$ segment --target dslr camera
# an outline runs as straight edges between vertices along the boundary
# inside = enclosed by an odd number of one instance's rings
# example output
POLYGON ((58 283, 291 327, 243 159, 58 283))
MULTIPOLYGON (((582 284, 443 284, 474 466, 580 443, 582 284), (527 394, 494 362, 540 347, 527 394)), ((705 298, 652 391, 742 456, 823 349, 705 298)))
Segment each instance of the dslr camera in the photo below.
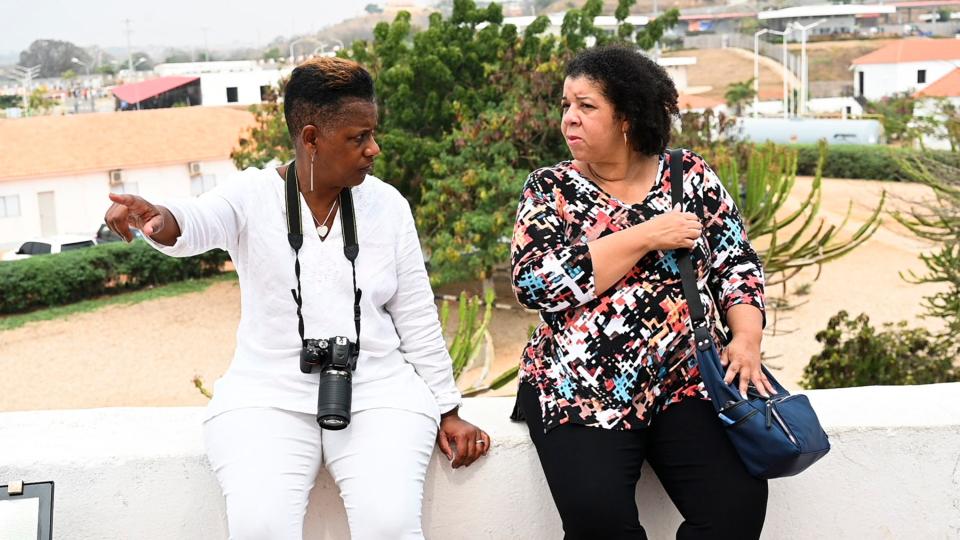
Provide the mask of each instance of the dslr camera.
POLYGON ((349 426, 352 396, 352 372, 356 369, 359 347, 343 335, 327 339, 305 339, 300 356, 300 370, 307 375, 318 370, 320 374, 318 400, 317 421, 322 429, 341 430, 349 426))

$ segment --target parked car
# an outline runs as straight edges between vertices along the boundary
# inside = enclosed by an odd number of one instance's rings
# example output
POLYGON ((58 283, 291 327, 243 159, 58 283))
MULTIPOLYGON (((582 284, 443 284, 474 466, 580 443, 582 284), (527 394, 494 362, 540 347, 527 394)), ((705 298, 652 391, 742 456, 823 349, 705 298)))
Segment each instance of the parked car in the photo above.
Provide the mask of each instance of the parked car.
MULTIPOLYGON (((114 232, 104 223, 99 228, 95 236, 97 244, 101 244, 122 241, 122 238, 114 232)), ((135 238, 143 238, 141 231, 138 229, 130 228, 135 238)))
POLYGON ((62 235, 58 236, 31 240, 25 242, 15 251, 5 253, 0 260, 9 261, 22 259, 37 255, 53 254, 95 246, 96 242, 93 238, 77 235, 62 235))

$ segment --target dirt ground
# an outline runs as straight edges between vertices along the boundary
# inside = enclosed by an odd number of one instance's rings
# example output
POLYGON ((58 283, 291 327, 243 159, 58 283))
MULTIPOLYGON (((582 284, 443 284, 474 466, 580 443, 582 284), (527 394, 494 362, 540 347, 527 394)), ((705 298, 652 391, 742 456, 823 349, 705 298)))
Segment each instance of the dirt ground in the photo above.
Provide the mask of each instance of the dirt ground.
MULTIPOLYGON (((209 385, 227 369, 234 348, 236 327, 239 319, 239 291, 236 282, 220 282, 205 291, 128 306, 114 306, 60 320, 33 323, 0 333, 0 371, 3 375, 0 410, 60 409, 115 406, 163 406, 202 405, 207 401, 190 382, 198 374, 209 385)), ((778 312, 775 333, 771 325, 763 345, 770 365, 781 381, 794 389, 810 356, 820 349, 813 337, 840 308, 855 314, 869 312, 874 322, 908 320, 917 324, 932 324, 915 318, 921 313, 920 298, 938 289, 934 286, 906 284, 898 273, 924 270, 918 255, 929 247, 886 218, 884 226, 871 240, 852 253, 823 267, 820 277, 814 282, 814 271, 807 271, 790 282, 791 291, 809 282, 809 294, 790 296, 795 309, 778 312)), ((834 180, 825 182, 822 214, 828 223, 839 224, 850 200, 854 202, 853 219, 845 228, 852 232, 875 206, 883 188, 908 201, 929 196, 929 191, 922 185, 885 182, 834 180)), ((491 377, 516 364, 531 324, 537 324, 537 315, 518 308, 503 276, 497 279, 498 301, 511 309, 496 309, 491 325, 494 355, 491 377)), ((473 383, 480 371, 472 370, 461 378, 464 388, 473 383)), ((809 179, 798 179, 797 196, 809 188, 809 179)), ((497 394, 511 394, 515 387, 512 383, 497 394)), ((457 291, 455 285, 439 292, 451 294, 457 291)), ((908 204, 900 199, 890 204, 901 207, 908 204)), ((778 288, 767 292, 772 296, 783 292, 778 288)))

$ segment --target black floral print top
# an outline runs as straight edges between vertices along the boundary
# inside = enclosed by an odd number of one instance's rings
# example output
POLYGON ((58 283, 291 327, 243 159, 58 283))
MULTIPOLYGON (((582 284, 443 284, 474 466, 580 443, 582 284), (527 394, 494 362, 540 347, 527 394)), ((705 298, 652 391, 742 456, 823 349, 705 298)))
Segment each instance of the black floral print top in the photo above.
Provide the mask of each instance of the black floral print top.
MULTIPOLYGON (((651 219, 671 210, 669 153, 661 155, 658 179, 642 203, 629 205, 604 192, 569 161, 536 170, 528 176, 519 205, 512 244, 512 277, 515 294, 522 305, 540 311, 542 321, 522 353, 520 379, 539 390, 545 431, 567 422, 621 431, 646 427, 655 413, 687 397, 708 398, 696 365, 688 312, 674 251, 651 251, 608 291, 596 291, 588 242, 651 219)), ((691 253, 704 306, 713 321, 718 307, 722 316, 734 304, 751 304, 764 312, 764 277, 758 256, 750 245, 737 206, 716 175, 698 154, 684 151, 684 210, 694 212, 702 200, 704 231, 691 253)), ((720 330, 713 328, 719 345, 723 342, 720 330)))

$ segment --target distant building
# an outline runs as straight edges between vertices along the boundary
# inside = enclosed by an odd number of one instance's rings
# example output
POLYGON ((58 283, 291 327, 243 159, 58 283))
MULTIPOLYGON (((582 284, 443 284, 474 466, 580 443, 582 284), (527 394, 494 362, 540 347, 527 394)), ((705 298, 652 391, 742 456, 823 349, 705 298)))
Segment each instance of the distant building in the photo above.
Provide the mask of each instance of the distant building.
POLYGON ((912 94, 923 91, 960 67, 960 39, 903 39, 891 42, 877 50, 853 60, 851 68, 853 72, 854 95, 869 100, 875 100, 901 93, 912 94))
POLYGON ((176 106, 191 106, 200 105, 202 101, 200 82, 198 77, 173 76, 150 79, 139 82, 125 84, 114 87, 112 91, 116 102, 115 109, 120 111, 168 108, 176 106))
MULTIPOLYGON (((878 25, 880 20, 879 16, 892 14, 896 12, 896 7, 892 5, 876 4, 821 4, 815 5, 796 6, 782 9, 763 11, 756 16, 764 26, 781 32, 793 23, 807 26, 821 20, 825 21, 811 29, 807 37, 818 35, 841 34, 854 34, 878 25)), ((794 32, 793 40, 799 40, 800 32, 794 32)))
POLYGON ((242 105, 249 105, 263 102, 270 88, 278 88, 281 80, 292 72, 293 66, 279 67, 273 64, 267 64, 257 61, 219 61, 215 62, 202 62, 161 64, 155 67, 155 72, 162 75, 199 76, 203 106, 217 106, 233 104, 242 105))
POLYGON ((69 233, 91 235, 97 230, 109 205, 107 194, 111 192, 137 194, 152 200, 197 195, 223 181, 237 170, 229 156, 243 133, 255 124, 251 113, 230 108, 192 107, 135 111, 128 113, 100 113, 64 116, 42 116, 0 121, 0 151, 4 165, 0 170, 0 249, 9 248, 26 239, 69 233))
POLYGON ((680 35, 713 34, 724 34, 737 33, 742 22, 748 19, 756 19, 757 13, 750 11, 743 11, 719 13, 687 13, 685 9, 683 14, 679 18, 679 23, 675 31, 680 35))

